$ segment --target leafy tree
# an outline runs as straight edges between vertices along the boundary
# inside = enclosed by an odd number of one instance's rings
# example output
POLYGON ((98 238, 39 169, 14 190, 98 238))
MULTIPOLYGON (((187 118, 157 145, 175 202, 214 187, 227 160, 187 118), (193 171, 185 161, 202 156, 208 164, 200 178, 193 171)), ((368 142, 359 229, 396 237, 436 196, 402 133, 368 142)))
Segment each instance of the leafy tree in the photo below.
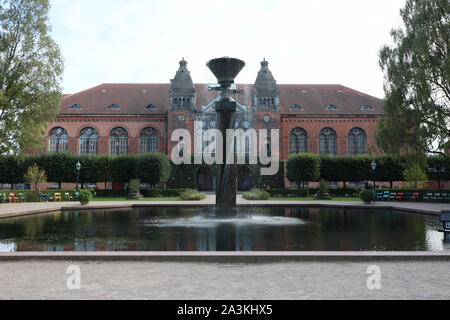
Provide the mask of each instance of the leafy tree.
POLYGON ((375 177, 377 181, 390 181, 390 188, 393 188, 393 181, 403 181, 403 174, 405 162, 404 156, 400 156, 392 155, 385 154, 385 155, 376 156, 375 161, 377 165, 375 172, 375 177))
POLYGON ((42 139, 44 135, 46 122, 53 120, 57 113, 61 102, 61 92, 60 85, 63 69, 63 62, 59 48, 49 35, 50 28, 48 20, 49 0, 0 0, 0 154, 17 153, 25 149, 37 149, 42 147, 42 139))
POLYGON ((320 176, 320 169, 321 161, 320 156, 315 154, 299 153, 290 156, 287 161, 287 178, 291 181, 296 181, 299 187, 301 182, 317 181, 320 176))
POLYGON ((154 185, 167 182, 170 176, 172 168, 169 158, 164 154, 156 152, 144 154, 139 156, 136 163, 136 176, 141 179, 142 182, 154 185))
POLYGON ((33 165, 28 168, 27 172, 24 177, 25 181, 30 183, 34 188, 36 190, 38 189, 37 188, 40 183, 44 183, 47 181, 45 172, 44 170, 40 170, 36 163, 33 164, 33 165))
POLYGON ((5 156, 0 156, 0 183, 10 184, 14 184, 23 182, 24 175, 28 167, 27 158, 22 156, 9 155, 5 156))
POLYGON ((123 183, 128 183, 132 179, 136 178, 136 169, 135 171, 137 156, 133 155, 129 154, 131 155, 126 155, 114 156, 112 165, 113 181, 123 183))
POLYGON ((109 182, 113 180, 113 158, 111 155, 105 154, 106 155, 102 155, 95 157, 95 164, 97 177, 95 180, 98 182, 104 182, 105 186, 105 189, 107 189, 107 182, 109 182))
POLYGON ((446 0, 407 0, 405 7, 400 11, 405 27, 392 30, 391 34, 395 43, 394 47, 384 46, 380 52, 380 65, 385 75, 385 91, 386 97, 384 109, 387 116, 378 122, 376 134, 377 143, 384 151, 397 154, 403 150, 407 150, 416 153, 434 153, 441 154, 447 157, 450 146, 450 63, 449 55, 450 41, 450 2, 446 0))
POLYGON ((417 189, 420 183, 427 180, 427 176, 418 165, 415 165, 405 170, 403 174, 404 178, 404 180, 408 182, 407 184, 408 188, 413 188, 417 189))

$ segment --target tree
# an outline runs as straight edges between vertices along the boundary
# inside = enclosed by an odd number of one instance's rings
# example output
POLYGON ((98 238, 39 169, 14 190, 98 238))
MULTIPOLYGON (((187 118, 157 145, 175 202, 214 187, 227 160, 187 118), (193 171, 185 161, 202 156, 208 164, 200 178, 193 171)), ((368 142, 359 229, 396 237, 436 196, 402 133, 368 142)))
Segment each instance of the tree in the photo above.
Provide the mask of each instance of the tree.
POLYGON ((63 62, 58 45, 53 41, 49 34, 50 28, 48 20, 49 0, 0 0, 0 154, 19 153, 25 149, 39 149, 42 145, 42 138, 45 132, 45 124, 52 121, 58 112, 61 101, 61 89, 59 84, 61 80, 63 69, 63 62))
POLYGON ((45 172, 44 170, 40 170, 36 163, 33 164, 33 165, 28 168, 27 172, 24 177, 25 181, 30 183, 34 188, 36 190, 38 189, 37 188, 40 183, 44 183, 47 181, 45 172))
POLYGON ((391 31, 395 47, 384 46, 380 52, 380 65, 385 75, 385 92, 386 96, 384 110, 387 116, 379 121, 377 125, 376 138, 378 146, 387 152, 396 154, 406 150, 415 153, 432 153, 441 154, 447 157, 450 146, 450 60, 449 56, 450 40, 450 2, 446 0, 408 0, 401 14, 405 26, 391 31))
POLYGON ((171 174, 172 167, 169 158, 164 154, 157 152, 147 153, 139 156, 136 162, 136 176, 144 183, 155 185, 159 183, 163 183, 167 182, 171 174))
POLYGON ((415 165, 405 170, 403 174, 404 178, 404 179, 407 183, 408 188, 415 188, 417 189, 420 183, 427 180, 427 176, 418 165, 415 165))
POLYGON ((298 154, 294 154, 289 157, 287 161, 287 178, 291 181, 297 182, 299 188, 301 182, 305 182, 316 181, 320 176, 320 167, 321 161, 320 156, 315 154, 300 153, 298 154))

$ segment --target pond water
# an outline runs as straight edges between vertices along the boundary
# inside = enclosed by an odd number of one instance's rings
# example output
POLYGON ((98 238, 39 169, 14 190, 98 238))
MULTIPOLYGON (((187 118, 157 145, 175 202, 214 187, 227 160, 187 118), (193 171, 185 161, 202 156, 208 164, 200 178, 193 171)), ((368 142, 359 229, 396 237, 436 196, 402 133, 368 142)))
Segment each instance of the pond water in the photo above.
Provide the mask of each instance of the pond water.
POLYGON ((354 251, 365 250, 388 251, 435 251, 450 250, 450 244, 444 243, 439 218, 432 216, 384 210, 320 208, 239 207, 235 219, 215 219, 214 208, 176 207, 160 208, 151 207, 123 210, 66 211, 4 220, 0 220, 0 252, 31 251, 354 251))

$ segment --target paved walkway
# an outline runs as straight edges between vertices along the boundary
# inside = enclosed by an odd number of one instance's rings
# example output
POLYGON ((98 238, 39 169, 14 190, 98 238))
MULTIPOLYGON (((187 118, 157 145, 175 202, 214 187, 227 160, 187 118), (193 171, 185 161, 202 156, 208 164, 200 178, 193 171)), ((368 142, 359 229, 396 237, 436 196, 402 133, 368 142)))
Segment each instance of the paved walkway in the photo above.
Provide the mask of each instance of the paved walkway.
MULTIPOLYGON (((17 216, 56 211, 63 209, 72 210, 91 209, 114 208, 124 208, 136 206, 207 206, 215 204, 215 195, 208 195, 204 200, 200 201, 108 201, 92 202, 86 206, 82 206, 77 202, 66 202, 58 203, 52 202, 4 204, 0 204, 0 218, 7 218, 17 216)), ((284 207, 289 206, 314 206, 337 207, 362 208, 392 209, 431 214, 440 214, 441 210, 450 210, 450 204, 438 203, 389 202, 377 202, 371 205, 367 205, 361 202, 355 201, 287 201, 283 200, 255 201, 249 201, 242 198, 239 194, 237 200, 238 205, 249 205, 280 206, 284 207)))
POLYGON ((448 262, 301 262, 258 264, 233 264, 156 262, 135 262, 119 261, 115 262, 21 261, 17 262, 0 262, 0 299, 189 299, 228 299, 232 300, 251 299, 430 299, 450 299, 448 262), (67 272, 70 265, 78 266, 81 273, 81 290, 69 290, 66 284, 69 276, 67 272), (380 273, 380 290, 369 290, 367 285, 368 277, 375 273, 367 274, 370 265, 378 266, 380 273))

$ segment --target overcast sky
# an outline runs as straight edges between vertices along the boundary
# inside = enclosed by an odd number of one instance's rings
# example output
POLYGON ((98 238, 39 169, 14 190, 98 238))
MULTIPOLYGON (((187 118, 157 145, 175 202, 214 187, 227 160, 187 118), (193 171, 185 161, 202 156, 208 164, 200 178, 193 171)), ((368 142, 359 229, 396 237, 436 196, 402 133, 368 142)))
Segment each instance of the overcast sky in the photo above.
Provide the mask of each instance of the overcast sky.
POLYGON ((235 81, 239 83, 254 83, 263 57, 269 61, 269 66, 278 83, 321 84, 341 84, 383 99, 383 76, 378 63, 378 52, 382 45, 391 43, 390 30, 401 25, 399 10, 405 5, 405 0, 230 0, 222 1, 188 0, 51 0, 52 8, 50 12, 53 36, 61 47, 65 62, 65 71, 63 85, 64 93, 74 93, 104 83, 167 83, 174 77, 180 58, 185 57, 194 82, 201 83, 216 83, 215 79, 205 65, 208 59, 224 56, 229 56, 243 59, 247 64, 235 81))

